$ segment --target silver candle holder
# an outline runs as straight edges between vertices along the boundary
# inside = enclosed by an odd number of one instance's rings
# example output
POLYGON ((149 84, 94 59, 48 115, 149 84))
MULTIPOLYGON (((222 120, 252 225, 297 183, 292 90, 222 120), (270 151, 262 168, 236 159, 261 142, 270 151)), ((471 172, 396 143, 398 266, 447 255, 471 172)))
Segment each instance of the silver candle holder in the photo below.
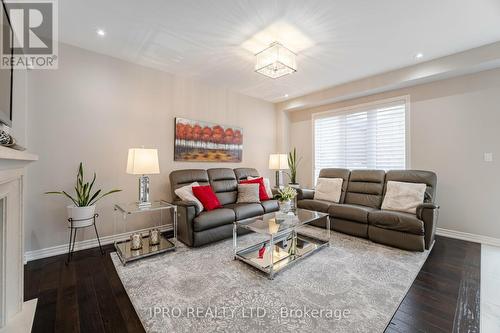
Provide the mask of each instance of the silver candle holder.
POLYGON ((142 242, 142 235, 139 233, 133 233, 130 237, 130 246, 131 250, 136 250, 141 249, 143 245, 142 242))
POLYGON ((152 245, 156 245, 160 243, 160 233, 159 229, 155 229, 157 228, 149 230, 149 244, 152 245))

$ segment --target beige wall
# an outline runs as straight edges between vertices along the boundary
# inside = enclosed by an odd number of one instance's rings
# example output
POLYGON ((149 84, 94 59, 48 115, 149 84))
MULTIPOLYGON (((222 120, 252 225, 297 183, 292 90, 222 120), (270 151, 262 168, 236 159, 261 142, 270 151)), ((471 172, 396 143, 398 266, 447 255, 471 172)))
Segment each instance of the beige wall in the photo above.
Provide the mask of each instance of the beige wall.
POLYGON ((410 95, 410 152, 411 168, 436 171, 438 178, 438 194, 437 201, 441 207, 438 227, 464 232, 500 238, 500 219, 497 208, 500 201, 500 69, 497 69, 392 91, 390 92, 289 113, 288 136, 290 147, 295 147, 304 158, 299 171, 299 180, 302 185, 312 186, 312 132, 311 115, 316 112, 320 112, 392 97, 406 95, 410 95), (495 161, 488 163, 483 161, 484 152, 493 152, 495 161))
MULTIPOLYGON (((255 167, 264 175, 273 176, 267 168, 268 155, 276 150, 274 106, 270 103, 235 93, 223 88, 201 84, 165 73, 66 45, 60 45, 59 70, 33 71, 28 72, 28 139, 30 151, 39 154, 40 160, 27 169, 26 250, 30 251, 68 243, 65 206, 69 203, 62 198, 43 195, 44 191, 72 188, 78 163, 82 160, 89 173, 95 170, 98 176, 97 184, 104 189, 121 188, 123 192, 105 199, 98 204, 100 236, 125 232, 123 220, 113 217, 112 205, 116 202, 133 202, 137 196, 137 177, 125 173, 127 148, 145 146, 159 149, 161 175, 151 175, 152 199, 169 198, 168 175, 172 170, 186 168, 232 167, 255 167), (204 120, 243 127, 244 133, 244 145, 243 162, 235 164, 199 163, 181 163, 173 161, 174 116, 204 120)), ((131 219, 130 229, 142 227, 154 223, 154 215, 140 219, 131 219)), ((89 228, 78 240, 93 238, 93 233, 89 228)))

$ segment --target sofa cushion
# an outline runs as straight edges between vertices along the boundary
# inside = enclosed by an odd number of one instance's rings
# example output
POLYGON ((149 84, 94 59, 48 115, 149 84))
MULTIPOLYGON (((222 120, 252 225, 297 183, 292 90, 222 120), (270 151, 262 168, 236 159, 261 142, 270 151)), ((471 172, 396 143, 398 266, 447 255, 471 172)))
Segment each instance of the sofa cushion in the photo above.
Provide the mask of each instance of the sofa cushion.
POLYGON ((245 180, 250 178, 251 177, 256 178, 260 177, 259 174, 259 172, 254 168, 236 168, 232 171, 234 171, 237 181, 245 180))
POLYGON ((259 194, 259 184, 238 184, 238 196, 236 204, 237 203, 260 203, 259 194))
POLYGON ((222 207, 218 199, 210 185, 207 185, 203 186, 193 186, 192 189, 194 196, 200 201, 203 206, 204 209, 208 211, 216 209, 222 207))
POLYGON ((223 208, 219 208, 221 209, 217 209, 210 211, 205 211, 201 213, 196 217, 194 218, 193 223, 193 227, 194 231, 201 231, 217 227, 223 225, 233 223, 235 220, 235 212, 231 209, 223 208))
POLYGON ((261 177, 257 178, 240 181, 240 184, 258 184, 259 186, 259 195, 260 201, 263 201, 271 199, 270 198, 267 193, 266 190, 264 182, 264 179, 261 177))
POLYGON ((275 212, 279 210, 279 205, 277 200, 271 199, 273 200, 269 200, 261 202, 261 204, 263 208, 265 213, 275 212))
MULTIPOLYGON (((272 187, 271 187, 269 178, 263 178, 264 185, 266 193, 269 199, 273 198, 272 187)), ((246 179, 251 180, 256 179, 260 177, 252 177, 250 176, 246 179)))
POLYGON ((298 208, 306 209, 320 212, 327 213, 329 208, 332 204, 332 202, 320 200, 309 199, 305 199, 303 200, 299 200, 297 204, 298 208))
POLYGON ((203 211, 204 208, 202 203, 198 200, 194 194, 193 195, 192 187, 196 186, 200 186, 198 182, 192 182, 194 183, 181 187, 177 188, 174 192, 182 201, 189 202, 193 202, 195 203, 197 207, 197 211, 199 212, 203 211))
POLYGON ((184 170, 176 170, 171 172, 169 176, 170 180, 171 190, 173 200, 179 200, 180 198, 176 195, 175 190, 186 185, 196 182, 200 185, 209 185, 209 180, 207 171, 202 169, 186 169, 184 170))
POLYGON ((401 182, 395 181, 388 181, 386 185, 386 190, 381 209, 386 210, 397 211, 416 214, 416 207, 424 203, 424 197, 426 189, 426 184, 401 182))
POLYGON ((341 196, 339 202, 340 203, 344 203, 347 188, 349 181, 351 171, 349 169, 333 168, 323 168, 325 169, 321 169, 318 178, 340 178, 344 181, 342 183, 341 196))
POLYGON ((376 208, 380 207, 382 200, 382 195, 384 187, 385 171, 381 170, 353 170, 351 172, 344 203, 355 205, 359 205, 376 208))
POLYGON ((222 205, 231 203, 235 203, 237 198, 237 182, 235 174, 233 170, 229 168, 214 168, 212 169, 208 169, 207 171, 210 183, 215 193, 222 205))
POLYGON ((228 208, 233 210, 235 215, 236 220, 240 220, 257 216, 265 214, 264 213, 264 209, 262 205, 258 203, 252 203, 246 204, 248 203, 236 204, 238 203, 234 204, 229 204, 224 206, 224 208, 228 208))
POLYGON ((368 213, 377 210, 377 209, 369 207, 359 205, 349 204, 332 204, 329 209, 328 212, 332 217, 362 223, 368 223, 368 213))
POLYGON ((328 201, 336 203, 339 203, 341 198, 342 190, 343 178, 318 178, 314 195, 314 199, 328 201))
POLYGON ((368 220, 369 218, 369 224, 380 228, 392 230, 409 233, 417 235, 424 235, 424 224, 422 220, 417 219, 415 215, 408 213, 399 212, 391 211, 374 211, 369 213, 368 220))
POLYGON ((434 203, 436 190, 437 181, 437 177, 435 173, 431 171, 415 170, 393 170, 387 172, 386 177, 386 189, 387 187, 387 181, 395 181, 415 183, 422 183, 426 184, 425 203, 434 203))

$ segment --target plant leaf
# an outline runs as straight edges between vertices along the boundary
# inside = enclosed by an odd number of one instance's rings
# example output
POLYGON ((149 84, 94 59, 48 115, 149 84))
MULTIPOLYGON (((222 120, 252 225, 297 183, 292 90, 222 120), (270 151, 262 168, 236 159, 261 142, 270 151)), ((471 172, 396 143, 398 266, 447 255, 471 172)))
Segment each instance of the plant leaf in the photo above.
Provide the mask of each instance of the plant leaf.
POLYGON ((102 190, 99 190, 97 191, 93 194, 91 198, 88 202, 90 203, 98 196, 101 191, 102 190))
POLYGON ((89 204, 90 207, 92 205, 104 197, 113 193, 119 192, 123 190, 120 189, 116 189, 112 190, 108 192, 103 194, 99 197, 89 204))
POLYGON ((62 192, 63 194, 71 200, 72 200, 75 205, 78 206, 78 202, 70 195, 67 192, 63 191, 62 192))

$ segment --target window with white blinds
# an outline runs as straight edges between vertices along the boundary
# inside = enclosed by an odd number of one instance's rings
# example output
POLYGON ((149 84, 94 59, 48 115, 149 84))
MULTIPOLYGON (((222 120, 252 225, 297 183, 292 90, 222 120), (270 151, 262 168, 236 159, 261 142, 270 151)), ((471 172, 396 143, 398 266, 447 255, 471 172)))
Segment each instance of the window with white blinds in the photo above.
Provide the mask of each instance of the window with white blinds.
POLYGON ((314 178, 316 182, 320 169, 334 167, 354 169, 404 169, 406 165, 406 100, 374 105, 351 109, 346 112, 333 112, 314 116, 314 178))

